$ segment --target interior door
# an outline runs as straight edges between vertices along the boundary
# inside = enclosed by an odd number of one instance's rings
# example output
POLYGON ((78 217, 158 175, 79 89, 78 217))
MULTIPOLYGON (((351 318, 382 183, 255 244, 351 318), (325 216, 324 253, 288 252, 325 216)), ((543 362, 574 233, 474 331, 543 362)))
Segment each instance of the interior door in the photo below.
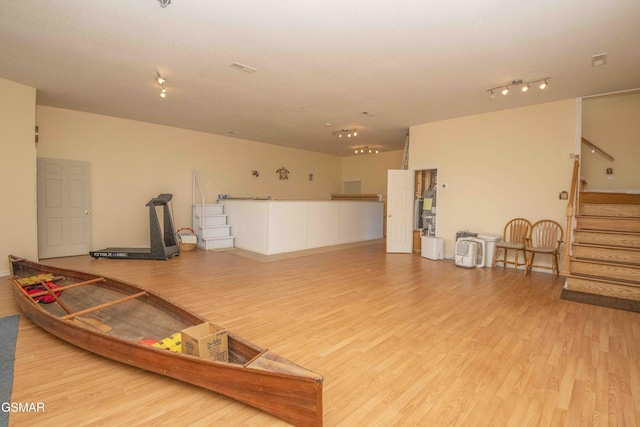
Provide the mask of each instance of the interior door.
POLYGON ((414 197, 413 193, 414 177, 414 172, 409 170, 388 170, 387 195, 387 228, 386 251, 396 253, 412 253, 413 243, 413 213, 414 197))
POLYGON ((40 259, 66 256, 83 255, 88 253, 91 248, 91 236, 90 163, 82 161, 37 158, 37 185, 38 249, 40 259))

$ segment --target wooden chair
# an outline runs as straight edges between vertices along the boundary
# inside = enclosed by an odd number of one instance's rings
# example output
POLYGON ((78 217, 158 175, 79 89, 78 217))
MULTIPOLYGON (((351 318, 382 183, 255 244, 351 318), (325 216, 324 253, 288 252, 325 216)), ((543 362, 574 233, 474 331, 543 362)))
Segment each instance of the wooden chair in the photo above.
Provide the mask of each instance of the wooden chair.
POLYGON ((525 241, 529 238, 532 226, 531 222, 523 218, 516 218, 509 221, 505 226, 503 236, 503 241, 496 243, 494 255, 491 267, 495 267, 497 262, 501 262, 504 268, 508 264, 514 264, 514 273, 517 273, 517 268, 521 265, 526 267, 526 257, 524 252, 525 246, 525 241), (514 261, 507 260, 508 250, 513 250, 515 253, 514 261), (518 255, 521 250, 524 258, 523 263, 519 263, 518 255), (498 255, 502 250, 502 260, 498 260, 498 255))
POLYGON ((531 235, 527 240, 525 249, 526 261, 525 275, 529 273, 532 267, 552 269, 552 278, 555 279, 559 274, 558 259, 560 250, 560 246, 563 240, 563 230, 560 224, 552 220, 542 220, 533 224, 532 228, 531 235), (534 259, 536 254, 551 255, 552 265, 551 267, 543 265, 533 265, 534 259))

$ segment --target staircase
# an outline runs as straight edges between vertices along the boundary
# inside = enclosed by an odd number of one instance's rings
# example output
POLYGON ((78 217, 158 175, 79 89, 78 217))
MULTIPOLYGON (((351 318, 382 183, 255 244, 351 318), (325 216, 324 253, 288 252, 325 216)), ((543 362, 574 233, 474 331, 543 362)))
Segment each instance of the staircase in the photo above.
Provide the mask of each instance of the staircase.
POLYGON ((234 247, 234 237, 230 235, 230 230, 231 226, 227 224, 227 215, 224 214, 224 206, 221 204, 199 204, 192 206, 192 220, 193 228, 197 236, 197 247, 206 250, 228 248, 234 247))
POLYGON ((572 251, 566 283, 561 296, 564 299, 640 312, 640 194, 604 193, 586 193, 580 193, 576 229, 571 247, 572 251))

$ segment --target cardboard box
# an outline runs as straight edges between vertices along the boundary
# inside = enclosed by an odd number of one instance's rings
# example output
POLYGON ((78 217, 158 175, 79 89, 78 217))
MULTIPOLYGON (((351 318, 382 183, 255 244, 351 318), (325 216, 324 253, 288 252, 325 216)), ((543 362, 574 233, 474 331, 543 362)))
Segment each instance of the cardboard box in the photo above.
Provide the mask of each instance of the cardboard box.
POLYGON ((182 331, 182 352, 188 354, 219 361, 228 362, 228 340, 226 328, 209 322, 187 328, 182 331))

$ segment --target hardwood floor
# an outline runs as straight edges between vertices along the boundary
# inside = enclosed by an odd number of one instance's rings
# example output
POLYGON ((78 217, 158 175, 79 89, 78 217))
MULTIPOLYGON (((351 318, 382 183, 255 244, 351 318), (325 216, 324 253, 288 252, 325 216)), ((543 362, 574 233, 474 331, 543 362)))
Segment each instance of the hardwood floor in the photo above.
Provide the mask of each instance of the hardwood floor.
MULTIPOLYGON (((324 376, 324 426, 420 426, 451 425, 510 426, 559 426, 640 425, 640 314, 559 300, 563 279, 552 280, 547 273, 515 274, 509 269, 460 269, 448 261, 432 261, 415 254, 386 254, 382 243, 273 262, 261 262, 229 252, 190 251, 168 261, 94 260, 87 256, 44 260, 49 264, 120 278, 150 288, 242 336, 324 376)), ((287 424, 245 405, 183 383, 114 362, 76 348, 44 332, 22 316, 18 336, 12 402, 45 402, 45 413, 10 413, 10 426, 58 425, 175 425, 278 426, 287 424)), ((17 314, 8 279, 0 279, 0 314, 17 314)))

